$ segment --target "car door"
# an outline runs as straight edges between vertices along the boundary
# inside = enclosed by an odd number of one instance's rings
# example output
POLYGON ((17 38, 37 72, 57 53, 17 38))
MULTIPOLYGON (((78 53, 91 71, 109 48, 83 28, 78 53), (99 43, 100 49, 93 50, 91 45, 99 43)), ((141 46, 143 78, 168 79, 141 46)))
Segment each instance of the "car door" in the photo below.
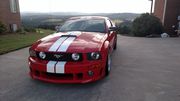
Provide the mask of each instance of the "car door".
POLYGON ((115 41, 116 32, 114 31, 109 31, 110 26, 111 27, 115 27, 115 25, 110 21, 112 20, 107 19, 106 21, 108 32, 108 40, 110 44, 110 49, 112 52, 115 41))

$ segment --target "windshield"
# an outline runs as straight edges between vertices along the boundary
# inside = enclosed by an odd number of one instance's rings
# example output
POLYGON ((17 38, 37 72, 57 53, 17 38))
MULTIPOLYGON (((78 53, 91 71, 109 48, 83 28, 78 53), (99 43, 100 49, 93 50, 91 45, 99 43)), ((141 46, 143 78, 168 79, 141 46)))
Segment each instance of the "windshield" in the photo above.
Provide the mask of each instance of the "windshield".
POLYGON ((59 31, 62 32, 74 31, 78 31, 93 32, 98 32, 105 33, 105 21, 102 19, 78 19, 74 20, 70 20, 66 22, 65 23, 60 29, 59 31))

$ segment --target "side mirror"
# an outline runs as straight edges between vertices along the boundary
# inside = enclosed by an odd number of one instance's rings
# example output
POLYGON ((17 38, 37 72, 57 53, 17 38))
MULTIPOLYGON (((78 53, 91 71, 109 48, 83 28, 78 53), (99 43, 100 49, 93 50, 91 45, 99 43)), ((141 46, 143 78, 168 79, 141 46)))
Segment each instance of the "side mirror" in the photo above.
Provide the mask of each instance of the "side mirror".
POLYGON ((118 27, 109 27, 108 31, 109 35, 111 33, 113 33, 113 31, 117 31, 118 29, 118 27))
POLYGON ((119 29, 116 27, 110 27, 109 29, 109 33, 111 31, 117 31, 119 29))

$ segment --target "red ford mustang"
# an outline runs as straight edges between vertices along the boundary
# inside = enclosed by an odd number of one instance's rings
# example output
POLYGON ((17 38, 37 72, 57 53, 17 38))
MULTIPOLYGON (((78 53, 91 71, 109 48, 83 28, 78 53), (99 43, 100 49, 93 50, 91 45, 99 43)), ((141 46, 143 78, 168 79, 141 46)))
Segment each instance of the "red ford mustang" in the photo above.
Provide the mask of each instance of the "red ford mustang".
POLYGON ((30 47, 29 52, 30 56, 29 57, 29 61, 30 75, 33 79, 37 79, 49 82, 58 83, 85 83, 95 81, 100 79, 109 74, 111 67, 111 55, 112 51, 116 48, 117 39, 116 30, 117 29, 110 19, 106 17, 92 16, 86 16, 84 17, 75 17, 71 18, 60 28, 57 33, 53 34, 39 40, 30 47))

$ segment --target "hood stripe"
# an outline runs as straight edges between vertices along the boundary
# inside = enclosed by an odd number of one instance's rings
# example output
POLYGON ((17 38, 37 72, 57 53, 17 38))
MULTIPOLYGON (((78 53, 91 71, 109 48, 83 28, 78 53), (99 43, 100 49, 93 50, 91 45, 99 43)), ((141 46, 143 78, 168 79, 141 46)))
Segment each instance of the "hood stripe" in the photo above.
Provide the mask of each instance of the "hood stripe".
POLYGON ((50 47, 49 51, 53 52, 57 51, 58 47, 68 38, 66 37, 61 37, 50 47))
POLYGON ((69 37, 68 39, 64 41, 60 47, 59 46, 58 52, 66 52, 71 43, 75 40, 75 37, 69 37))
MULTIPOLYGON (((54 52, 66 52, 69 47, 71 44, 76 38, 77 37, 60 37, 57 41, 53 43, 53 44, 49 49, 49 51, 54 52)), ((66 62, 65 62, 49 61, 47 64, 47 72, 52 73, 65 73, 65 68, 66 62)), ((81 35, 81 32, 68 32, 67 35, 74 35, 78 36, 81 35)))
MULTIPOLYGON (((71 43, 72 43, 75 38, 73 37, 74 38, 70 37, 69 38, 67 37, 60 37, 57 41, 53 43, 53 44, 49 49, 49 51, 54 52, 59 51, 57 50, 61 51, 62 49, 62 52, 68 51, 67 50, 67 49, 71 43), (68 42, 65 41, 68 40, 68 42), (61 45, 62 43, 63 45, 61 45), (60 47, 62 46, 62 48, 60 47), (68 46, 65 46, 66 45, 68 46)), ((67 35, 74 35, 78 36, 82 33, 80 32, 76 31, 74 32, 67 32, 67 35)))
MULTIPOLYGON (((64 41, 61 45, 57 51, 58 52, 66 52, 69 47, 71 44, 76 38, 77 37, 70 37, 64 41)), ((76 31, 74 32, 68 32, 69 35, 74 35, 78 36, 81 35, 81 32, 76 31)))
POLYGON ((47 64, 47 70, 46 71, 50 73, 54 73, 55 70, 54 69, 57 62, 55 61, 49 61, 47 64))

